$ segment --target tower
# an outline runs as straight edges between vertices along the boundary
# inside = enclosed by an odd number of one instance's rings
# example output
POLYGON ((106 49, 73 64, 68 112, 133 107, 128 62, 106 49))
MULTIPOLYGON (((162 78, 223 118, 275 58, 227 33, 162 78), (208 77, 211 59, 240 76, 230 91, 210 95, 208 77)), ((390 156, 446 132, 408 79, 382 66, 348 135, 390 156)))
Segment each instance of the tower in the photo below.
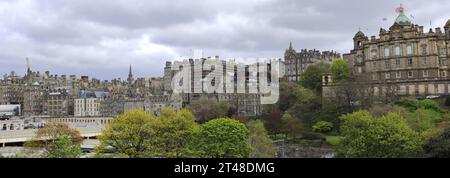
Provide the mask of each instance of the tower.
POLYGON ((446 36, 448 37, 446 38, 450 38, 450 18, 446 23, 444 27, 446 36))
POLYGON ((363 46, 363 42, 365 42, 369 40, 367 36, 361 31, 359 30, 355 35, 353 39, 354 41, 354 49, 361 49, 363 46))

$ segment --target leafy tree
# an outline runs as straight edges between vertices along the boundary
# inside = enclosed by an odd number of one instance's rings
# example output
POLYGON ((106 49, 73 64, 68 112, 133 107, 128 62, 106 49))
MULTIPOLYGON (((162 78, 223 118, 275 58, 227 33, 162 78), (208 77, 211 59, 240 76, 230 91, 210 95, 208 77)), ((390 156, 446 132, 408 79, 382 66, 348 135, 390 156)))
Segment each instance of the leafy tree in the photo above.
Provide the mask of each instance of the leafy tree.
POLYGON ((432 100, 428 99, 423 99, 425 100, 418 100, 417 103, 418 107, 420 108, 433 110, 437 112, 442 112, 441 108, 438 103, 432 100))
POLYGON ((333 81, 336 82, 338 82, 343 81, 349 78, 351 74, 351 69, 349 63, 342 59, 334 59, 331 65, 331 72, 333 77, 333 81))
POLYGON ((288 136, 295 138, 302 135, 302 134, 304 130, 303 124, 296 118, 292 116, 288 113, 285 113, 282 118, 283 130, 287 137, 288 136))
POLYGON ((79 144, 74 144, 70 139, 68 135, 58 135, 57 137, 50 147, 48 151, 47 156, 49 158, 78 158, 83 155, 83 153, 79 144))
POLYGON ((437 137, 429 139, 429 140, 426 145, 425 143, 424 149, 426 154, 426 156, 431 157, 446 158, 450 158, 450 129, 446 129, 442 134, 437 137))
POLYGON ((322 133, 326 133, 330 132, 333 128, 333 123, 325 121, 321 121, 317 122, 314 126, 313 124, 313 131, 315 132, 322 133))
POLYGON ((282 111, 276 106, 272 105, 267 105, 264 110, 262 116, 261 116, 268 131, 272 134, 277 134, 281 132, 282 128, 282 121, 281 119, 283 115, 282 111))
POLYGON ((441 113, 434 111, 436 110, 418 108, 417 110, 410 112, 406 113, 405 116, 406 120, 411 127, 417 131, 421 131, 419 132, 425 131, 431 129, 435 129, 435 123, 442 121, 442 117, 441 113))
POLYGON ((147 114, 142 110, 131 110, 119 116, 110 124, 109 124, 98 138, 101 144, 97 148, 97 153, 116 153, 120 154, 125 155, 131 158, 148 157, 155 156, 155 142, 154 138, 156 137, 153 127, 157 123, 155 116, 147 114))
MULTIPOLYGON (((46 123, 44 127, 38 129, 36 132, 35 136, 29 141, 23 145, 27 148, 43 148, 45 154, 49 153, 51 148, 56 140, 62 136, 68 136, 73 144, 79 145, 83 142, 83 138, 81 136, 79 131, 75 129, 71 128, 66 124, 62 122, 55 121, 51 121, 51 122, 46 123)), ((40 155, 45 157, 47 155, 40 155)), ((33 154, 35 153, 31 153, 29 154, 33 154)))
POLYGON ((194 133, 190 143, 187 144, 184 151, 185 155, 189 157, 214 158, 244 158, 249 157, 251 151, 251 147, 248 140, 248 130, 245 125, 237 121, 232 119, 221 118, 209 121, 198 128, 194 133))
POLYGON ((250 157, 255 158, 271 158, 275 157, 276 150, 271 139, 269 138, 268 133, 264 126, 263 122, 259 120, 252 120, 247 123, 247 127, 249 131, 249 141, 252 148, 251 152, 250 157))
POLYGON ((220 109, 219 104, 216 98, 211 98, 206 96, 202 96, 198 101, 193 101, 191 104, 191 110, 194 115, 200 123, 203 123, 208 121, 212 119, 220 117, 221 113, 220 109))
POLYGON ((325 73, 329 73, 330 71, 330 65, 322 62, 320 63, 308 66, 304 72, 302 73, 300 81, 301 86, 312 90, 316 92, 317 93, 321 93, 322 91, 322 75, 325 73))
POLYGON ((315 95, 313 91, 305 88, 295 83, 291 82, 281 82, 280 85, 280 97, 278 102, 278 106, 281 111, 286 111, 296 104, 299 103, 306 103, 308 102, 315 97, 315 95))
POLYGON ((411 157, 416 156, 421 153, 422 149, 423 141, 422 137, 416 132, 410 128, 402 117, 396 113, 390 113, 385 116, 377 118, 373 117, 369 112, 364 110, 341 116, 341 133, 343 137, 338 146, 338 151, 341 156, 348 157, 360 157, 364 158, 369 157, 411 157))
POLYGON ((158 154, 163 157, 179 157, 183 148, 187 142, 191 139, 191 135, 194 130, 198 127, 197 123, 195 122, 195 118, 190 111, 184 109, 178 112, 172 109, 162 108, 160 114, 157 119, 157 123, 154 127, 155 133, 155 143, 154 147, 158 150, 158 154))

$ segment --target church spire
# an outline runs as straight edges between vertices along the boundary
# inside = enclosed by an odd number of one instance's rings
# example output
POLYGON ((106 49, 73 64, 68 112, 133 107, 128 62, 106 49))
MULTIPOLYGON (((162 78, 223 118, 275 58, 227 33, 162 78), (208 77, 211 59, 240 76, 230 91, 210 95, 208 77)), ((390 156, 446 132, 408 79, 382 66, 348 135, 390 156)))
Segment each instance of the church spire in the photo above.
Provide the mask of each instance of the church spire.
POLYGON ((290 50, 294 49, 292 47, 292 41, 290 41, 289 50, 290 50))
POLYGON ((129 70, 128 78, 131 79, 133 78, 132 72, 132 68, 130 63, 129 70))

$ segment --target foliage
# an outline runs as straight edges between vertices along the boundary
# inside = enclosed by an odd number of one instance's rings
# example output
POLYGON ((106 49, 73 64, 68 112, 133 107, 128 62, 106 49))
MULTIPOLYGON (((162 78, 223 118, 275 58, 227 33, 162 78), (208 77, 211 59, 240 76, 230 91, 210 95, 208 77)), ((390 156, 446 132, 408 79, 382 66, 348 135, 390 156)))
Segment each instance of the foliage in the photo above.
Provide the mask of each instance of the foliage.
MULTIPOLYGON (((68 137, 73 144, 78 145, 82 143, 83 139, 80 134, 78 130, 71 128, 66 124, 62 122, 55 121, 51 121, 51 122, 46 123, 44 127, 40 128, 37 130, 35 136, 31 139, 33 140, 27 141, 24 145, 24 147, 29 148, 31 149, 28 150, 33 150, 33 148, 41 148, 44 150, 44 154, 47 154, 45 155, 40 155, 45 157, 50 151, 55 141, 62 136, 68 136, 68 137)), ((31 153, 29 154, 33 154, 35 153, 31 153)))
POLYGON ((281 132, 282 130, 282 121, 281 119, 283 115, 282 111, 276 106, 274 105, 267 105, 264 110, 265 110, 261 116, 268 131, 272 134, 277 134, 281 132))
POLYGON ((346 80, 350 77, 351 73, 351 69, 349 63, 342 59, 336 59, 332 61, 331 67, 331 71, 333 78, 333 82, 340 82, 346 80))
POLYGON ((275 155, 276 151, 272 141, 269 137, 267 131, 264 126, 263 122, 259 120, 252 120, 247 123, 247 127, 249 131, 249 141, 252 148, 251 152, 250 157, 255 158, 271 158, 275 157, 275 155))
POLYGON ((450 105, 450 97, 446 96, 448 97, 445 97, 445 103, 444 103, 446 107, 447 105, 449 108, 450 105))
POLYGON ((83 153, 79 144, 74 144, 70 139, 68 135, 58 135, 57 137, 49 149, 47 155, 48 158, 78 158, 83 155, 83 153))
POLYGON ((419 100, 411 98, 404 98, 394 103, 400 106, 404 107, 412 111, 420 108, 425 109, 429 109, 433 110, 437 112, 442 112, 442 110, 438 103, 434 101, 429 99, 419 100))
POLYGON ((364 110, 341 116, 341 133, 343 138, 338 145, 338 151, 341 156, 348 157, 411 157, 416 156, 421 153, 423 141, 422 137, 408 126, 404 119, 398 113, 389 113, 385 116, 379 117, 374 117, 367 111, 364 110))
POLYGON ((244 158, 249 157, 251 151, 251 147, 248 140, 248 131, 244 124, 232 119, 221 118, 219 119, 215 119, 207 122, 194 131, 193 136, 191 140, 186 146, 184 150, 185 155, 189 157, 212 158, 244 158))
POLYGON ((308 66, 301 76, 300 83, 304 88, 310 89, 316 92, 317 93, 321 93, 322 91, 322 75, 325 73, 329 73, 330 71, 330 65, 322 62, 308 66))
POLYGON ((424 131, 435 128, 435 123, 442 121, 442 117, 441 113, 434 111, 436 110, 418 108, 420 109, 406 113, 405 116, 406 120, 408 123, 414 130, 419 131, 424 131))
POLYGON ((314 124, 312 128, 314 132, 323 133, 329 133, 333 128, 333 123, 325 121, 321 121, 317 122, 315 125, 314 124))
POLYGON ((97 153, 117 153, 125 155, 131 158, 150 157, 155 155, 155 144, 156 138, 155 131, 152 127, 157 123, 155 116, 146 114, 143 110, 131 110, 119 116, 110 124, 106 128, 98 138, 101 143, 97 149, 97 153))
POLYGON ((216 98, 211 98, 206 96, 202 96, 198 101, 194 101, 191 103, 191 107, 190 107, 193 114, 201 124, 215 118, 221 117, 221 113, 224 114, 224 111, 220 111, 219 103, 218 102, 216 98))
POLYGON ((153 146, 158 150, 158 155, 164 157, 179 157, 183 148, 190 138, 192 133, 198 126, 196 122, 195 123, 195 118, 190 111, 184 109, 178 112, 172 109, 163 108, 160 115, 158 116, 156 124, 153 127, 155 131, 155 137, 156 145, 153 146))
POLYGON ((335 146, 339 144, 342 138, 343 137, 337 136, 327 136, 325 137, 328 144, 329 143, 331 145, 335 146))
POLYGON ((431 138, 424 147, 425 152, 427 156, 431 157, 446 158, 450 158, 450 129, 446 129, 442 134, 435 138, 431 138))
POLYGON ((278 106, 281 111, 285 111, 287 110, 296 104, 301 103, 306 103, 313 99, 315 96, 314 92, 299 85, 295 83, 291 82, 281 82, 280 85, 280 97, 278 102, 278 106))
POLYGON ((282 118, 282 124, 283 132, 288 136, 295 138, 302 135, 302 134, 304 130, 303 124, 296 118, 295 118, 288 113, 285 113, 282 118))

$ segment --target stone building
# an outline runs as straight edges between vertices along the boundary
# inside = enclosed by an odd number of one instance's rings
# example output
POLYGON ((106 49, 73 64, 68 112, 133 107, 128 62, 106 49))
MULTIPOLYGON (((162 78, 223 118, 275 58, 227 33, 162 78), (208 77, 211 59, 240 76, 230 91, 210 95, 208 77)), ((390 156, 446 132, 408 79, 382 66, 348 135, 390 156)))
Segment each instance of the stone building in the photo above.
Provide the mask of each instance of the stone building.
POLYGON ((320 62, 327 63, 331 63, 334 59, 342 57, 341 55, 334 51, 325 51, 321 52, 315 49, 313 50, 302 49, 300 52, 296 52, 293 48, 291 42, 288 49, 285 52, 285 62, 284 60, 285 68, 285 78, 289 81, 300 81, 300 76, 306 69, 309 65, 316 64, 320 62))
POLYGON ((450 19, 444 26, 444 31, 440 28, 430 29, 426 33, 421 25, 413 24, 409 18, 405 16, 404 9, 400 7, 399 14, 394 23, 388 30, 381 28, 379 33, 379 37, 373 36, 369 38, 362 32, 358 31, 353 39, 354 43, 354 49, 342 57, 353 66, 354 73, 360 75, 366 75, 370 76, 367 82, 374 84, 374 94, 379 95, 390 86, 395 86, 398 94, 403 95, 423 96, 448 94, 450 90, 449 82, 450 78, 449 74, 450 44, 450 19))
POLYGON ((173 94, 171 95, 155 95, 146 97, 144 101, 144 109, 146 113, 156 115, 160 114, 161 109, 164 108, 168 108, 173 109, 177 111, 181 110, 183 105, 182 103, 182 99, 180 95, 173 94))
POLYGON ((46 102, 45 95, 46 91, 43 87, 43 86, 39 84, 36 81, 36 83, 26 86, 25 87, 23 93, 24 100, 23 103, 24 106, 23 111, 23 115, 26 116, 35 116, 43 114, 44 110, 44 106, 46 102))
POLYGON ((46 92, 46 97, 45 95, 46 101, 44 107, 44 115, 46 115, 54 117, 58 117, 62 116, 73 115, 73 103, 72 101, 73 99, 70 94, 70 91, 65 89, 51 89, 46 92))

